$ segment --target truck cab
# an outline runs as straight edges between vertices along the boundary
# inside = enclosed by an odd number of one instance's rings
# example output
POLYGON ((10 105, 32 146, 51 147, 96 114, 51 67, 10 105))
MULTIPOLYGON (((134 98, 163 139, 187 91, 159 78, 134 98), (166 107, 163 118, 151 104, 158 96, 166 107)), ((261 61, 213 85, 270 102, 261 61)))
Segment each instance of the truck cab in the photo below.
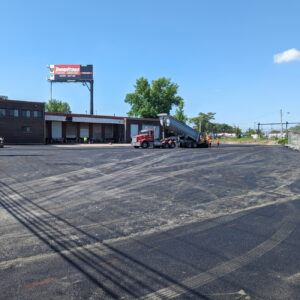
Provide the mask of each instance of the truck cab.
POLYGON ((155 134, 153 129, 144 129, 140 131, 140 133, 132 138, 132 143, 130 144, 136 148, 142 147, 143 148, 148 148, 154 142, 154 138, 155 134))

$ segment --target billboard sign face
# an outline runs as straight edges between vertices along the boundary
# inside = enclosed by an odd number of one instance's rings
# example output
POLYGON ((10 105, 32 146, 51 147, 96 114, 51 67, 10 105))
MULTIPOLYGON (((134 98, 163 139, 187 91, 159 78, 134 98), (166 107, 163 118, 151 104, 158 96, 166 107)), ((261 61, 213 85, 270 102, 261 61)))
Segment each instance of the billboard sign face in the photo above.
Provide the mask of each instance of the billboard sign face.
POLYGON ((50 69, 50 76, 47 80, 63 82, 72 81, 89 81, 93 80, 93 65, 49 65, 50 69))

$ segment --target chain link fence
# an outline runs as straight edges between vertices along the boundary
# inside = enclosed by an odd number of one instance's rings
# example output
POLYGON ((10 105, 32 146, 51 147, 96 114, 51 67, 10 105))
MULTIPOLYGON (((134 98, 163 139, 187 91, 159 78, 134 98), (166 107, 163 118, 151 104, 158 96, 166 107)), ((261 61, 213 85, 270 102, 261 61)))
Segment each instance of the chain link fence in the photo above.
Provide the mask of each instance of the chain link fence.
POLYGON ((288 145, 290 148, 300 150, 300 131, 292 131, 288 132, 288 145))

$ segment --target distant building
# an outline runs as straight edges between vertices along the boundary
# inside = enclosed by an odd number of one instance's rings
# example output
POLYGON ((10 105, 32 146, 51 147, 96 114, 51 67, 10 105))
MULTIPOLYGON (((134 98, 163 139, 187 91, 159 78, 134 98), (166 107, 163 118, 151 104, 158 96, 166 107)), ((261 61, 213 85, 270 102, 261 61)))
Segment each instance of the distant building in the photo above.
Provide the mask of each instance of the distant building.
POLYGON ((75 114, 55 113, 45 112, 45 105, 41 102, 35 102, 8 100, 0 100, 0 136, 4 136, 6 144, 34 144, 55 143, 82 142, 84 138, 88 138, 91 142, 101 142, 130 143, 133 136, 138 134, 139 131, 146 128, 150 128, 155 130, 155 136, 158 140, 162 134, 159 119, 106 116, 79 114, 75 114))
MULTIPOLYGON (((269 133, 267 136, 267 138, 272 139, 280 139, 281 137, 281 133, 269 133)), ((285 138, 286 137, 286 133, 284 132, 283 131, 282 138, 285 138)))
POLYGON ((155 130, 156 138, 160 138, 161 134, 160 123, 158 119, 138 118, 121 117, 111 116, 86 115, 82 114, 71 114, 55 113, 45 112, 46 130, 46 142, 82 142, 85 137, 95 142, 112 142, 121 143, 125 142, 130 143, 133 136, 138 134, 139 131, 146 128, 151 128, 155 130))

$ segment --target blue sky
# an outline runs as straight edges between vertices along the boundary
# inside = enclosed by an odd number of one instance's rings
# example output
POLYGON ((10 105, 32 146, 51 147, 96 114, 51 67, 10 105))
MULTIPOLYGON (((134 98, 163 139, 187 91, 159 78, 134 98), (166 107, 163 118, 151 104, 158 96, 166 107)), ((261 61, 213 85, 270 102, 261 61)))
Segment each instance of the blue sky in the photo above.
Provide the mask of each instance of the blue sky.
MULTIPOLYGON (((7 95, 10 99, 40 101, 47 101, 49 97, 49 84, 46 80, 48 73, 47 64, 93 64, 95 85, 94 94, 94 111, 103 115, 126 115, 130 108, 124 102, 125 94, 133 91, 136 79, 142 76, 152 80, 164 76, 170 78, 179 85, 178 94, 185 99, 185 113, 190 117, 194 117, 200 112, 216 112, 216 122, 223 122, 245 128, 254 126, 254 122, 279 122, 279 110, 283 109, 285 121, 300 121, 300 52, 299 30, 300 26, 300 1, 238 0, 234 1, 180 0, 165 0, 53 1, 11 1, 0 1, 1 16, 0 21, 0 95, 7 95), (274 63, 274 55, 295 48, 293 57, 286 62, 274 63)), ((80 84, 69 84, 54 84, 53 89, 53 97, 69 102, 74 113, 84 113, 89 110, 89 91, 80 84)))

